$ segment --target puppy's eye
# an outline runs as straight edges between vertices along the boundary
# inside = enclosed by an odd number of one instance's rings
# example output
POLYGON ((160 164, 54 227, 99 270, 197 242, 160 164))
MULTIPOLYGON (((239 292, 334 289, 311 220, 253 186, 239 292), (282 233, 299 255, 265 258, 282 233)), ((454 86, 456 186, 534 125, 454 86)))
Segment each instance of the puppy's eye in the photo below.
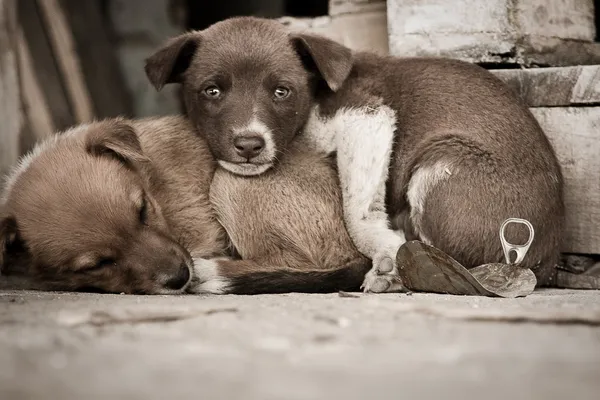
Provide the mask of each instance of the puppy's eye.
POLYGON ((280 100, 284 99, 288 97, 290 93, 290 89, 287 88, 282 86, 278 86, 274 91, 274 98, 278 100, 280 100))
POLYGON ((147 225, 148 211, 148 205, 145 196, 142 200, 141 208, 140 206, 138 213, 139 222, 143 225, 147 225))
POLYGON ((204 93, 208 98, 215 99, 219 98, 221 96, 222 92, 217 86, 213 85, 214 86, 210 86, 205 89, 204 88, 204 93))

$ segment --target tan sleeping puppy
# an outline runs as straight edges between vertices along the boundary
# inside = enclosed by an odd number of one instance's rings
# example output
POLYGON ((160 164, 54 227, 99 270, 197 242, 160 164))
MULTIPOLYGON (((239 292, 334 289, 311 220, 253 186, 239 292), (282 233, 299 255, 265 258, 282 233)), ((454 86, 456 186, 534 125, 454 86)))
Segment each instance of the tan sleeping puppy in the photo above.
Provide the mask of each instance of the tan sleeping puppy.
POLYGON ((31 275, 46 288, 134 293, 235 293, 246 294, 290 291, 321 292, 358 289, 371 263, 357 251, 344 227, 340 193, 335 171, 329 159, 292 148, 284 162, 268 173, 252 178, 240 177, 217 169, 216 162, 204 141, 184 117, 165 117, 133 121, 116 119, 79 126, 43 141, 30 155, 24 157, 8 178, 0 208, 0 265, 6 273, 16 264, 26 264, 31 275))

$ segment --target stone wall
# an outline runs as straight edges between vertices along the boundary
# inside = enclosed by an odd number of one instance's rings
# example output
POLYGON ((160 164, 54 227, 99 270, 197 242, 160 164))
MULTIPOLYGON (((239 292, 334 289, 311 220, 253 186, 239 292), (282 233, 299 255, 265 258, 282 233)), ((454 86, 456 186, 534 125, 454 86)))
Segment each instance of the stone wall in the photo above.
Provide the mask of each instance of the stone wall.
POLYGON ((452 57, 474 62, 509 63, 550 66, 600 63, 600 49, 594 43, 596 32, 594 20, 594 0, 387 0, 387 8, 391 54, 403 56, 435 55, 452 57))

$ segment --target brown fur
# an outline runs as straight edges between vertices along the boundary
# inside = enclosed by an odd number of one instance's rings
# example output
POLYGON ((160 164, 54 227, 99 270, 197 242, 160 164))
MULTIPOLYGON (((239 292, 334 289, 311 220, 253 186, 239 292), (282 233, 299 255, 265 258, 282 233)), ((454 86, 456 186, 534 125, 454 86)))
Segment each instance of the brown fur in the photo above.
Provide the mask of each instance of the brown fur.
MULTIPOLYGON (((229 275, 241 275, 262 270, 280 270, 283 264, 292 270, 305 270, 307 265, 323 270, 364 260, 355 249, 343 225, 340 194, 336 175, 331 161, 318 155, 305 153, 297 148, 290 148, 287 156, 277 168, 260 176, 251 178, 242 178, 219 168, 215 175, 211 191, 211 199, 218 219, 226 230, 232 243, 242 259, 221 263, 222 268, 230 270, 229 275)), ((315 283, 315 289, 327 282, 315 283)), ((359 284, 362 277, 356 277, 359 284)), ((339 285, 347 285, 340 280, 339 285)))
POLYGON ((224 293, 251 293, 299 290, 324 291, 357 289, 369 264, 354 248, 344 228, 336 179, 328 159, 295 151, 278 170, 252 180, 218 172, 211 189, 216 164, 205 141, 197 136, 189 122, 181 116, 133 121, 108 120, 78 127, 43 143, 25 167, 17 168, 6 191, 0 221, 0 264, 6 272, 11 267, 5 263, 26 259, 30 262, 30 272, 38 280, 55 289, 92 289, 110 292, 143 293, 179 293, 190 285, 185 273, 193 269, 193 260, 200 258, 226 257, 231 251, 227 234, 217 219, 222 221, 242 259, 223 258, 218 273, 229 284, 224 293), (263 206, 266 215, 251 211, 251 204, 263 206), (337 245, 326 246, 326 238, 337 245))
MULTIPOLYGON (((290 33, 278 22, 242 16, 222 21, 201 32, 191 32, 168 43, 147 61, 146 71, 151 82, 158 88, 167 83, 182 82, 186 106, 193 123, 206 138, 216 158, 233 163, 241 162, 232 149, 231 126, 255 110, 273 133, 276 147, 275 159, 284 158, 294 138, 299 135, 311 107, 319 105, 323 117, 331 117, 342 108, 387 105, 396 112, 396 137, 387 184, 387 210, 390 220, 409 234, 420 233, 414 238, 424 237, 468 267, 503 260, 497 229, 507 217, 527 218, 536 228, 536 237, 523 266, 533 268, 541 285, 552 284, 559 253, 563 225, 562 174, 551 145, 527 107, 499 80, 482 68, 465 62, 432 58, 405 59, 352 52, 340 44, 316 35, 290 33), (446 162, 453 166, 455 172, 428 193, 418 227, 412 226, 406 197, 408 183, 416 171, 438 162, 446 162), (278 84, 289 88, 292 94, 283 102, 273 100, 272 92, 278 84), (219 86, 224 93, 217 101, 201 94, 207 84, 219 86)), ((511 242, 525 242, 525 230, 511 226, 506 234, 511 242)))

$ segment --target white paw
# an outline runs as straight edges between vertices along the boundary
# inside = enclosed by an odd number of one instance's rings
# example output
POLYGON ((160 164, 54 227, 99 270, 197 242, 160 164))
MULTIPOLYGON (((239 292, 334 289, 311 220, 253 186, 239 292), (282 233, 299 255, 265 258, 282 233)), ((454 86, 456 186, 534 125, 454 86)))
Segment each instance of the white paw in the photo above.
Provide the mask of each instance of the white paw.
POLYGON ((190 293, 200 294, 204 293, 213 294, 224 294, 227 292, 228 284, 227 279, 219 275, 217 260, 220 258, 213 259, 195 258, 193 260, 193 276, 187 290, 190 293))
POLYGON ((398 270, 395 263, 395 254, 391 255, 392 252, 384 252, 377 255, 373 258, 373 268, 366 274, 361 288, 365 292, 377 293, 392 292, 402 292, 406 290, 399 276, 398 270))

